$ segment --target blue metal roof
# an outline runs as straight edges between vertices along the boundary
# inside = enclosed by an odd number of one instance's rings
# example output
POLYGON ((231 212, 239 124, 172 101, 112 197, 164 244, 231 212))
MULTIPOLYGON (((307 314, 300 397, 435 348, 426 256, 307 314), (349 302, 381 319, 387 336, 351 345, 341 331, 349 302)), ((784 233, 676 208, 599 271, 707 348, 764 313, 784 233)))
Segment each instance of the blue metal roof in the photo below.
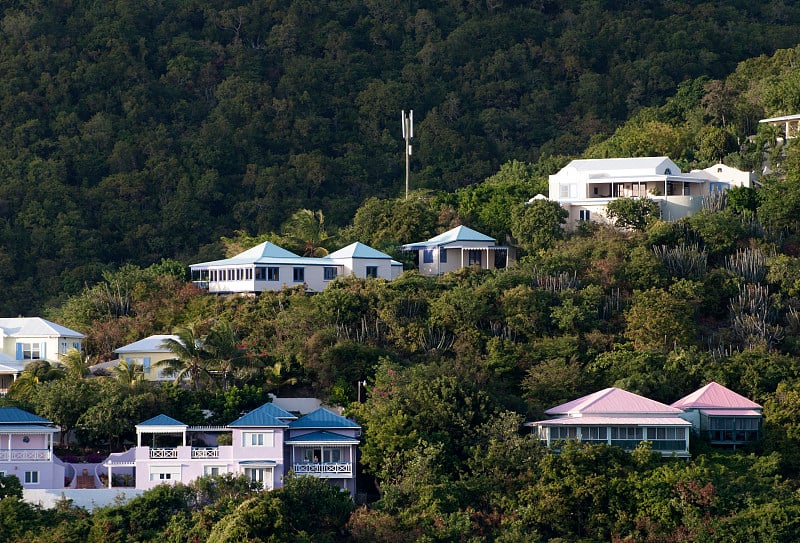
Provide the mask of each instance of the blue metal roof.
POLYGON ((341 435, 326 431, 317 431, 288 439, 285 443, 289 445, 318 444, 325 444, 329 443, 340 444, 358 444, 359 440, 352 437, 341 435))
POLYGON ((360 426, 354 422, 344 417, 338 415, 324 408, 320 408, 312 412, 289 424, 289 429, 333 429, 337 428, 341 429, 345 428, 350 429, 360 429, 360 426))
POLYGON ((357 258, 380 259, 392 259, 389 255, 375 249, 359 242, 355 242, 343 248, 333 252, 328 255, 324 258, 332 259, 343 258, 357 258))
POLYGON ((287 427, 287 423, 279 419, 284 418, 296 418, 290 413, 271 403, 267 403, 254 410, 242 416, 228 425, 230 427, 287 427))
POLYGON ((137 426, 175 426, 186 427, 187 425, 173 418, 163 414, 160 414, 148 420, 138 424, 137 426))
POLYGON ((450 243, 467 241, 476 242, 489 242, 496 243, 495 239, 465 226, 459 226, 422 242, 412 243, 401 246, 402 250, 417 250, 432 247, 450 244, 450 243))
POLYGON ((0 407, 0 424, 53 424, 52 421, 16 407, 0 407))

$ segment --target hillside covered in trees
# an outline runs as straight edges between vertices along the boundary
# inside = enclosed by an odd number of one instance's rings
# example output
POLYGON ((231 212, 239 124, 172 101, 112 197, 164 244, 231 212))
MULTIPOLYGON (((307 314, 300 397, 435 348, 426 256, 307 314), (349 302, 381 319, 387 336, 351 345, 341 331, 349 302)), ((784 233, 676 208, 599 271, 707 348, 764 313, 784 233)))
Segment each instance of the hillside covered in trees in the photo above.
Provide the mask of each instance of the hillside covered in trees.
POLYGON ((308 479, 289 479, 284 490, 257 494, 242 480, 202 480, 190 486, 163 487, 134 502, 90 514, 65 504, 43 512, 20 501, 12 480, 0 478, 0 541, 55 542, 197 541, 500 542, 533 541, 791 541, 800 539, 800 431, 800 150, 796 143, 781 144, 761 117, 800 112, 799 9, 789 4, 645 2, 459 2, 398 5, 388 2, 201 3, 195 2, 92 3, 76 1, 9 5, 0 22, 0 135, 0 278, 6 286, 0 305, 6 314, 32 310, 86 334, 86 357, 71 355, 59 369, 35 363, 2 400, 51 418, 83 444, 115 450, 134 435, 134 425, 161 412, 189 424, 225 424, 267 400, 267 393, 316 395, 344 407, 364 427, 358 506, 308 479), (409 271, 393 282, 343 278, 314 296, 297 289, 251 297, 212 297, 186 282, 185 264, 235 252, 266 237, 294 247, 333 249, 357 240, 393 253, 398 243, 424 239, 460 222, 520 247, 521 260, 507 271, 468 270, 430 279, 409 271), (693 435, 691 461, 660 460, 643 447, 631 454, 603 445, 565 446, 560 455, 548 454, 521 426, 555 404, 612 385, 669 403, 713 379, 764 406, 763 440, 745 450, 720 451, 693 435), (559 208, 546 200, 523 205, 570 156, 600 157, 668 155, 684 169, 718 162, 763 173, 759 190, 733 190, 677 224, 642 216, 626 231, 585 224, 574 233, 561 230, 559 208), (114 348, 148 335, 176 330, 198 353, 179 362, 224 377, 182 386, 143 383, 136 367, 115 367, 106 378, 86 378, 87 364, 110 358, 114 348), (403 200, 399 110, 415 108, 413 197, 403 200))
MULTIPOLYGON (((0 305, 2 314, 33 314, 98 280, 103 271, 128 263, 146 266, 161 259, 206 260, 220 255, 219 238, 240 230, 255 235, 275 230, 299 208, 323 210, 332 229, 349 224, 356 209, 370 196, 394 197, 403 191, 399 112, 414 108, 416 118, 412 186, 449 192, 482 181, 511 159, 531 164, 549 156, 579 153, 644 107, 660 105, 684 83, 689 98, 704 88, 696 78, 724 79, 740 61, 793 45, 800 30, 800 8, 785 2, 599 2, 570 1, 408 2, 370 1, 210 2, 204 0, 31 2, 5 2, 0 29, 0 279, 5 286, 0 305)), ((734 116, 744 134, 771 104, 761 103, 734 116)), ((728 93, 723 88, 709 115, 723 114, 728 93)))

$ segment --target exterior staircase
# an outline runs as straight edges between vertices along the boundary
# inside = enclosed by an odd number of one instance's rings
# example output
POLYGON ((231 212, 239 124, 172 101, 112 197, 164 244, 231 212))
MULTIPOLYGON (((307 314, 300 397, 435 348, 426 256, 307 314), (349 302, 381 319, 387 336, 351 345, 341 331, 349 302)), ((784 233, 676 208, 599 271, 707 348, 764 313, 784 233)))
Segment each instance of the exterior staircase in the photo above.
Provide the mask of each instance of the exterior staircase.
POLYGON ((95 478, 94 475, 90 475, 88 469, 83 469, 83 473, 77 476, 75 488, 80 489, 92 489, 96 488, 95 478))

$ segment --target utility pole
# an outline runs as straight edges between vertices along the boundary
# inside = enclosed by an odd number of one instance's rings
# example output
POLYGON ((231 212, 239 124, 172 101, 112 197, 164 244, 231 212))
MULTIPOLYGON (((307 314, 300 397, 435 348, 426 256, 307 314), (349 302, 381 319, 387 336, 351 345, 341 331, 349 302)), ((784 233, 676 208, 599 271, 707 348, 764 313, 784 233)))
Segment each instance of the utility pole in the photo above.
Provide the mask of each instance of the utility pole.
POLYGON ((405 143, 404 151, 405 157, 405 198, 408 199, 409 191, 410 165, 410 157, 412 152, 411 141, 410 141, 413 136, 413 110, 409 110, 408 114, 402 109, 401 116, 402 132, 405 143))

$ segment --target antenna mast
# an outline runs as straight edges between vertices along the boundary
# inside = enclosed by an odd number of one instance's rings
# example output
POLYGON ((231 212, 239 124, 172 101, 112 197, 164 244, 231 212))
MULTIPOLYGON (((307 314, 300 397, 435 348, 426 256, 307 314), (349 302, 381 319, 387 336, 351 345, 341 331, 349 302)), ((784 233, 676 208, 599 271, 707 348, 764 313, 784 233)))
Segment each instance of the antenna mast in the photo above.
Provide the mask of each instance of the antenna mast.
POLYGON ((409 191, 410 165, 410 158, 412 151, 411 143, 410 141, 413 136, 413 110, 409 110, 408 114, 402 109, 401 116, 402 132, 405 143, 404 153, 405 157, 405 198, 408 199, 409 191))

